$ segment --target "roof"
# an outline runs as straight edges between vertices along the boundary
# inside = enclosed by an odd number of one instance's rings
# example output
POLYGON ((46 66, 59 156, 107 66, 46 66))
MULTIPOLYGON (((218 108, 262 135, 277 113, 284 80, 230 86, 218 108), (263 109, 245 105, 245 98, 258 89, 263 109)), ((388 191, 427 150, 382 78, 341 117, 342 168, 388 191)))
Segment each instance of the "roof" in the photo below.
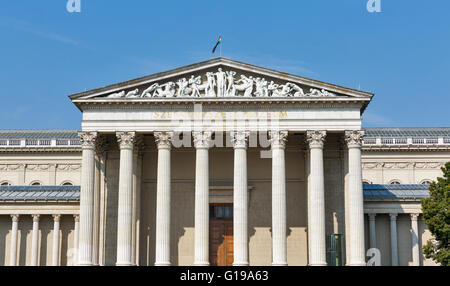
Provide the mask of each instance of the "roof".
MULTIPOLYGON (((62 201, 67 200, 78 201, 80 198, 80 186, 0 186, 0 201, 25 201, 48 200, 55 200, 62 201)), ((368 184, 364 184, 363 187, 365 199, 421 199, 429 197, 428 185, 418 184, 390 185, 368 184)))
POLYGON ((0 139, 78 139, 77 130, 60 130, 54 129, 56 130, 0 130, 0 139))
MULTIPOLYGON (((418 137, 422 138, 427 137, 450 137, 450 127, 432 128, 423 127, 417 128, 401 128, 364 128, 365 134, 365 138, 384 137, 418 137)), ((78 130, 56 130, 0 130, 0 139, 71 139, 78 140, 78 130)))
POLYGON ((429 190, 428 192, 429 185, 423 184, 409 184, 391 185, 369 184, 363 184, 364 196, 365 199, 421 199, 429 197, 429 190))
POLYGON ((25 201, 48 200, 59 200, 57 201, 71 200, 71 201, 80 199, 80 186, 0 186, 0 201, 25 201))
POLYGON ((440 127, 434 128, 420 127, 418 128, 405 127, 401 128, 365 128, 365 138, 378 137, 419 137, 423 138, 424 137, 450 137, 450 127, 440 127))

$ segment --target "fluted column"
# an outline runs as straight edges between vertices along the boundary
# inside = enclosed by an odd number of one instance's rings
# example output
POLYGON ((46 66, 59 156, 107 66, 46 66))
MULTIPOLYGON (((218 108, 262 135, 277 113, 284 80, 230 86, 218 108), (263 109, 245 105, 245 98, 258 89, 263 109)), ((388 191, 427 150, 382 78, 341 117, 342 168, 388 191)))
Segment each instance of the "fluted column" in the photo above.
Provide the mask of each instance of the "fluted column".
POLYGON ((119 182, 118 207, 117 244, 117 257, 116 266, 129 266, 133 265, 132 256, 132 231, 133 191, 133 149, 135 136, 135 132, 117 132, 116 134, 120 149, 120 159, 119 182))
POLYGON ((390 226, 391 246, 391 266, 398 266, 398 251, 397 232, 397 215, 396 213, 392 213, 391 215, 390 213, 390 226))
POLYGON ((94 264, 93 257, 93 245, 94 210, 95 166, 95 143, 97 136, 97 132, 79 132, 78 135, 80 139, 82 147, 82 167, 81 182, 80 205, 80 229, 79 233, 78 260, 78 265, 83 266, 91 266, 94 264))
POLYGON ((15 215, 11 215, 12 221, 12 230, 11 237, 10 256, 10 266, 17 266, 17 255, 18 235, 18 229, 19 215, 17 214, 13 214, 15 215))
POLYGON ((208 266, 209 264, 209 158, 208 154, 211 143, 212 132, 208 131, 203 132, 193 132, 194 142, 196 150, 196 168, 195 191, 195 244, 194 266, 208 266))
POLYGON ((347 239, 349 239, 349 244, 350 248, 349 252, 348 265, 353 266, 366 266, 365 257, 364 222, 364 209, 363 200, 362 177, 361 148, 364 131, 358 130, 354 131, 345 131, 345 138, 348 147, 349 181, 349 188, 345 200, 348 200, 348 216, 345 220, 349 225, 347 239))
POLYGON ((420 266, 420 258, 419 239, 418 220, 419 214, 410 214, 411 218, 411 226, 412 232, 411 230, 412 240, 412 252, 413 266, 420 266))
POLYGON ((60 228, 60 221, 61 215, 53 215, 54 220, 53 237, 52 257, 52 266, 58 266, 59 264, 59 248, 60 234, 59 236, 60 228))
POLYGON ((308 225, 309 265, 314 266, 326 266, 326 247, 325 224, 325 201, 324 178, 323 151, 324 142, 326 135, 326 131, 307 131, 307 140, 309 144, 310 154, 310 183, 308 193, 308 225))
POLYGON ((170 206, 171 202, 171 152, 170 154, 171 146, 171 141, 173 136, 173 132, 155 132, 154 134, 156 143, 158 150, 157 190, 156 231, 156 239, 155 266, 171 266, 170 257, 170 214, 171 210, 170 206))
POLYGON ((74 236, 73 247, 75 251, 74 250, 73 262, 73 266, 79 265, 78 264, 78 257, 79 239, 79 229, 80 219, 79 215, 74 215, 74 236))
POLYGON ((32 241, 31 260, 31 266, 38 266, 39 244, 39 225, 40 215, 36 214, 31 216, 33 220, 32 237, 32 241))
POLYGON ((234 174, 233 211, 234 209, 233 218, 234 244, 234 257, 233 266, 248 266, 249 262, 248 257, 248 196, 247 173, 247 152, 246 152, 249 134, 249 131, 233 131, 231 134, 231 138, 234 148, 234 174))
POLYGON ((370 237, 369 248, 376 248, 376 214, 374 213, 370 213, 369 215, 368 213, 369 219, 369 229, 370 237))
POLYGON ((285 149, 288 132, 286 131, 270 131, 269 136, 271 144, 272 156, 272 266, 287 266, 287 255, 286 218, 286 186, 285 163, 285 149))

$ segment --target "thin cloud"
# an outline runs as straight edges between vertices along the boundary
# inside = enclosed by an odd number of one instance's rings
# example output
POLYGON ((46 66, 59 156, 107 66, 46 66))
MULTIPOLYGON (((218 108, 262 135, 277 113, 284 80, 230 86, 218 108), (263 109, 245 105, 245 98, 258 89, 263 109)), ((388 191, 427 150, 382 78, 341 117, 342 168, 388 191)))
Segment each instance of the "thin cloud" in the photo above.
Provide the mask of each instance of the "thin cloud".
POLYGON ((25 21, 8 18, 0 17, 0 26, 8 27, 15 30, 27 33, 32 34, 38 37, 62 43, 76 46, 79 45, 79 42, 68 37, 58 34, 50 32, 37 29, 32 24, 25 21))

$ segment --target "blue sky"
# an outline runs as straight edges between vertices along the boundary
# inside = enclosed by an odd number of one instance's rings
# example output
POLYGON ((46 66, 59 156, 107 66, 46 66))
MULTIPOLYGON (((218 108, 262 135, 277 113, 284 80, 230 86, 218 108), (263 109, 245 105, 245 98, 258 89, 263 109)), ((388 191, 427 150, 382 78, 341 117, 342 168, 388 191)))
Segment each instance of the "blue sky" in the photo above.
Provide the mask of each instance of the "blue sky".
POLYGON ((363 117, 364 127, 450 126, 450 0, 423 1, 399 0, 381 0, 382 13, 369 13, 366 9, 367 0, 261 1, 115 1, 81 0, 81 13, 67 13, 65 0, 47 0, 35 1, 15 0, 0 2, 0 96, 1 100, 0 129, 80 129, 81 112, 67 99, 70 94, 178 67, 212 58, 211 50, 220 33, 223 37, 223 56, 257 65, 375 93, 375 97, 363 117))

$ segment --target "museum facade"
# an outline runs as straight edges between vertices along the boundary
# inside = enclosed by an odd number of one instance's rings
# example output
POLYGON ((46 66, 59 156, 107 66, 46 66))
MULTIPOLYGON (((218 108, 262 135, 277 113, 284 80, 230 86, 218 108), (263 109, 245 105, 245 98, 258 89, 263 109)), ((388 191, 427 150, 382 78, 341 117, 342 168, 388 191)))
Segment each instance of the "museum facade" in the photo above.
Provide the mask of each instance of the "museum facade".
POLYGON ((373 94, 222 58, 207 61, 73 95, 69 97, 82 113, 81 131, 61 130, 0 130, 0 265, 120 265, 124 266, 215 265, 227 266, 280 265, 434 265, 422 255, 421 247, 431 236, 422 219, 420 200, 428 196, 428 184, 443 174, 440 169, 450 158, 450 128, 362 128, 361 116, 372 99, 373 94))

